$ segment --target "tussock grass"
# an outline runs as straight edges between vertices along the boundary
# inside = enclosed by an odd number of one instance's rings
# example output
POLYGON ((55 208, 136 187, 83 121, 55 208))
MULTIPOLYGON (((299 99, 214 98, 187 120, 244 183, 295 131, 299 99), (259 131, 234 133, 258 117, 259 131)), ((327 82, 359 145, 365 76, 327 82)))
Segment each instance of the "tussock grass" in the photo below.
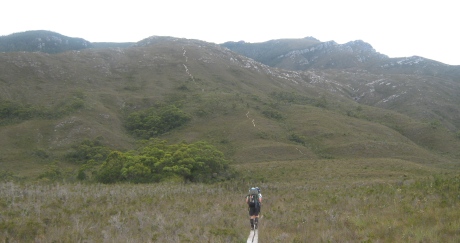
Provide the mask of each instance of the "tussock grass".
POLYGON ((452 230, 452 225, 458 225, 458 218, 459 214, 455 209, 458 205, 458 184, 455 185, 456 189, 451 190, 447 193, 439 188, 435 189, 426 181, 421 180, 411 185, 399 186, 392 184, 373 184, 364 186, 350 185, 326 189, 322 188, 312 189, 308 187, 295 187, 291 189, 285 189, 289 184, 280 185, 276 188, 271 188, 270 192, 276 190, 275 197, 271 194, 270 204, 266 203, 265 207, 263 232, 259 235, 262 242, 455 242, 459 240, 460 234, 458 230, 452 230))
POLYGON ((23 185, 12 183, 1 183, 0 188, 1 200, 0 241, 6 242, 163 242, 237 242, 242 240, 246 234, 244 221, 246 215, 243 203, 243 196, 222 186, 165 184, 147 185, 131 185, 127 184, 115 185, 55 184, 50 185, 40 184, 31 184, 23 185))
POLYGON ((433 168, 401 160, 379 159, 363 159, 359 160, 343 160, 279 161, 236 165, 241 174, 237 180, 212 185, 163 183, 157 184, 118 184, 112 185, 55 183, 51 184, 7 182, 0 183, 0 241, 7 242, 206 242, 244 242, 249 232, 249 222, 244 197, 249 186, 257 185, 261 187, 264 198, 260 223, 260 242, 457 242, 460 238, 459 202, 460 180, 456 172, 433 168))

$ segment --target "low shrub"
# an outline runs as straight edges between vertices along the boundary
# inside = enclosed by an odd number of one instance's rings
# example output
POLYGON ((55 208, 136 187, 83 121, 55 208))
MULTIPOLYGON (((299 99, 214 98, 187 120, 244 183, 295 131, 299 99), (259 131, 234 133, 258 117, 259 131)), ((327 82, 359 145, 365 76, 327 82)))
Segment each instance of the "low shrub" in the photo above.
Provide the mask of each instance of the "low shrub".
POLYGON ((110 153, 105 162, 98 168, 96 178, 98 182, 107 183, 112 183, 124 181, 129 182, 138 183, 157 182, 179 177, 184 181, 197 182, 212 182, 227 177, 231 174, 228 163, 225 159, 223 153, 219 151, 213 146, 204 142, 198 142, 190 144, 184 143, 171 145, 167 145, 165 141, 152 139, 145 142, 144 146, 135 151, 131 151, 124 153, 117 151, 110 153))
POLYGON ((183 125, 188 122, 192 118, 174 105, 164 106, 166 107, 158 108, 154 107, 144 111, 134 112, 127 117, 125 125, 128 131, 135 136, 139 138, 146 139, 152 138, 172 130, 183 125))

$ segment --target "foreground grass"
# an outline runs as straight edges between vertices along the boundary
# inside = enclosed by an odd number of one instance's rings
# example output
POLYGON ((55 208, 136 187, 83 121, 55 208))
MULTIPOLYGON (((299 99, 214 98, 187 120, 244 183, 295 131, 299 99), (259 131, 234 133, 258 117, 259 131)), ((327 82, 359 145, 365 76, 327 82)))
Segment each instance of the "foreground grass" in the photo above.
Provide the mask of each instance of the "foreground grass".
POLYGON ((104 185, 100 184, 86 185, 81 184, 23 185, 12 183, 1 183, 0 188, 1 199, 0 204, 1 213, 0 224, 0 241, 17 242, 33 241, 40 242, 228 242, 233 242, 244 238, 245 218, 242 196, 232 193, 221 187, 202 185, 157 184, 153 185, 104 185))
POLYGON ((238 169, 243 173, 240 180, 213 185, 193 184, 155 184, 143 185, 121 184, 113 185, 91 184, 39 184, 6 182, 0 183, 0 242, 245 242, 249 231, 249 223, 244 199, 248 186, 257 183, 262 189, 264 200, 260 225, 260 242, 458 242, 460 238, 460 213, 459 209, 460 176, 401 161, 382 160, 367 164, 363 161, 325 161, 295 161, 262 163, 241 165, 238 169))

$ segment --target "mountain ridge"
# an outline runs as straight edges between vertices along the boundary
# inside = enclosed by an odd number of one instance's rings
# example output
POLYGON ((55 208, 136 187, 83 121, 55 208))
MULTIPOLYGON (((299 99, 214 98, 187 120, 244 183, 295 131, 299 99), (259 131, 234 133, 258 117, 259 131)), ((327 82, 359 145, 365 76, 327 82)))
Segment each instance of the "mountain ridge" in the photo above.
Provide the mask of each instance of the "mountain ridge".
POLYGON ((73 51, 91 48, 125 47, 127 47, 133 44, 129 42, 123 43, 101 42, 91 42, 79 37, 69 37, 56 32, 45 30, 29 30, 31 31, 19 32, 4 36, 0 36, 0 52, 42 52, 52 54, 68 51, 73 51))
MULTIPOLYGON (((137 42, 91 42, 79 37, 71 37, 65 36, 56 32, 45 30, 28 30, 30 31, 19 32, 4 36, 0 36, 0 52, 6 52, 25 51, 29 52, 40 51, 47 53, 56 53, 73 50, 79 50, 89 48, 128 47, 149 39, 163 37, 161 36, 151 36, 137 42), (53 44, 57 49, 45 49, 46 41, 56 40, 53 44), (58 47, 59 44, 68 45, 70 41, 78 44, 66 48, 58 47), (23 42, 22 46, 16 46, 14 42, 23 42), (44 41, 41 40, 43 37, 44 41)), ((276 57, 279 58, 285 55, 292 55, 304 52, 311 52, 315 49, 327 49, 323 46, 336 46, 348 49, 358 45, 366 47, 374 52, 376 52, 370 44, 361 40, 354 40, 343 44, 339 44, 334 41, 330 41, 322 42, 311 36, 301 38, 297 38, 275 39, 262 42, 253 43, 242 41, 235 42, 231 41, 220 44, 232 50, 273 67, 258 58, 243 51, 234 49, 242 48, 245 45, 255 46, 268 45, 278 50, 278 52, 283 52, 283 47, 292 50, 291 53, 286 53, 276 57), (312 48, 307 48, 319 43, 319 45, 312 48)), ((397 60, 407 58, 412 58, 417 56, 407 57, 390 58, 397 60)), ((377 53, 384 56, 388 58, 388 55, 377 53)), ((439 62, 444 65, 455 66, 443 63, 439 62)), ((173 39, 176 37, 164 37, 173 39)), ((423 57, 419 57, 426 60, 430 60, 423 57)))

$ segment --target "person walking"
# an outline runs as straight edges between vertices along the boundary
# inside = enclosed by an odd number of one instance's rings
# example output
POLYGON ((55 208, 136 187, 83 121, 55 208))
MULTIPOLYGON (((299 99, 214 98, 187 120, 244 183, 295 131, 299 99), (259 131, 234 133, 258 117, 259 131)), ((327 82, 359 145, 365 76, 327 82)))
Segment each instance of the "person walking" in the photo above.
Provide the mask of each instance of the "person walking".
POLYGON ((261 209, 262 199, 262 195, 260 189, 257 187, 251 187, 247 196, 246 197, 246 203, 248 204, 250 220, 251 230, 257 229, 258 227, 258 222, 259 216, 261 209))

